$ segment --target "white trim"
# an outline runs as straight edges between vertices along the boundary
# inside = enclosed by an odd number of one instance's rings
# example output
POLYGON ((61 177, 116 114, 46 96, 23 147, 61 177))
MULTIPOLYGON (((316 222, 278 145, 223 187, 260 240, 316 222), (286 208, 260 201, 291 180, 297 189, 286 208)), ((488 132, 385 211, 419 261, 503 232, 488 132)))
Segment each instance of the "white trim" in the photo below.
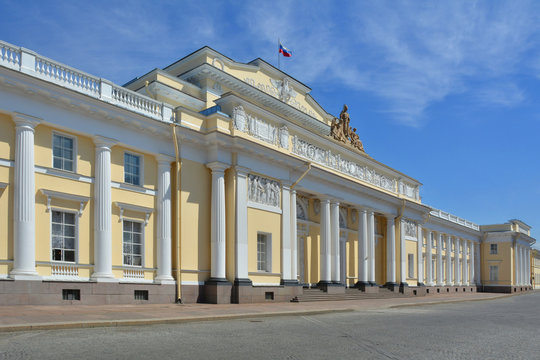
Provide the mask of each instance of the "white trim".
POLYGON ((128 185, 140 187, 144 187, 144 154, 136 152, 129 150, 124 150, 123 153, 123 183, 128 185), (140 161, 139 168, 139 184, 134 184, 125 182, 125 173, 126 163, 125 158, 126 154, 133 156, 138 157, 140 161))
POLYGON ((280 214, 282 214, 282 209, 264 204, 263 204, 252 202, 248 200, 247 205, 248 208, 253 208, 261 210, 275 213, 280 214))
POLYGON ((94 183, 94 178, 66 171, 58 169, 45 167, 37 165, 35 165, 35 173, 39 173, 48 175, 61 177, 67 179, 88 183, 94 183))
MULTIPOLYGON (((198 286, 203 285, 206 283, 203 281, 183 281, 182 280, 181 285, 196 285, 198 286)), ((176 284, 176 281, 175 282, 176 284)))
POLYGON ((90 278, 86 277, 81 277, 77 276, 69 277, 54 275, 50 275, 52 276, 44 276, 42 277, 42 281, 48 281, 69 282, 90 282, 91 280, 90 278))
POLYGON ((278 283, 252 283, 253 287, 284 287, 278 283))
POLYGON ((111 181, 111 188, 115 188, 139 193, 144 194, 155 196, 156 195, 156 191, 154 190, 148 189, 141 186, 138 186, 126 183, 122 183, 113 181, 111 181))
POLYGON ((124 217, 123 214, 124 210, 132 211, 142 213, 146 214, 145 215, 144 225, 146 226, 148 224, 149 218, 152 213, 155 210, 152 208, 144 207, 115 201, 114 203, 120 210, 120 221, 124 221, 124 217))
POLYGON ((44 189, 39 189, 47 198, 47 212, 51 212, 51 201, 53 198, 67 200, 81 203, 78 212, 78 217, 82 216, 83 211, 86 204, 91 198, 78 195, 76 195, 44 189))
POLYGON ((14 165, 14 161, 6 159, 0 158, 0 166, 11 167, 15 166, 14 165))
POLYGON ((51 168, 58 170, 76 174, 78 166, 77 167, 78 159, 78 141, 77 137, 57 130, 52 130, 51 139, 51 168), (54 167, 54 137, 55 135, 63 137, 73 139, 72 155, 73 170, 58 169, 54 167))

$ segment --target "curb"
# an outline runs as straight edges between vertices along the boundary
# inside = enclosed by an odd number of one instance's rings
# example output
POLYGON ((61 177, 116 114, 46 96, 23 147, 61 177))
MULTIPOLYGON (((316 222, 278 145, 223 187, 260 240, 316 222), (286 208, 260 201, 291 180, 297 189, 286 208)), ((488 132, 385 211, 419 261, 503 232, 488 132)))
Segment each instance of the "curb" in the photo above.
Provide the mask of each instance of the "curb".
POLYGON ((327 309, 323 310, 295 311, 260 313, 251 313, 227 315, 209 316, 176 318, 125 320, 84 321, 80 322, 72 322, 42 323, 23 325, 0 325, 0 333, 5 332, 30 331, 35 330, 49 330, 86 328, 107 327, 136 326, 146 325, 173 324, 230 320, 268 317, 291 316, 300 316, 317 315, 331 313, 353 312, 355 309, 327 309))
POLYGON ((520 295, 526 295, 520 293, 518 294, 506 294, 492 297, 488 298, 470 299, 461 299, 451 300, 443 301, 445 300, 420 303, 414 303, 404 304, 392 305, 386 308, 388 309, 411 307, 422 306, 426 305, 428 306, 433 305, 448 304, 468 302, 487 301, 493 300, 520 295))

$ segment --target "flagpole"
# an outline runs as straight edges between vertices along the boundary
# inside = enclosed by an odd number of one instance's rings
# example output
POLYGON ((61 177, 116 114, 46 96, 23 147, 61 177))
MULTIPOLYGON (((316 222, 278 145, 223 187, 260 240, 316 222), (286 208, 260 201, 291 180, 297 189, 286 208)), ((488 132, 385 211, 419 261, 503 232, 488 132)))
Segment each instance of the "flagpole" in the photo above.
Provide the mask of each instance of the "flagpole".
POLYGON ((279 50, 280 44, 280 40, 278 36, 278 54, 277 52, 278 60, 278 70, 280 70, 280 54, 279 50))

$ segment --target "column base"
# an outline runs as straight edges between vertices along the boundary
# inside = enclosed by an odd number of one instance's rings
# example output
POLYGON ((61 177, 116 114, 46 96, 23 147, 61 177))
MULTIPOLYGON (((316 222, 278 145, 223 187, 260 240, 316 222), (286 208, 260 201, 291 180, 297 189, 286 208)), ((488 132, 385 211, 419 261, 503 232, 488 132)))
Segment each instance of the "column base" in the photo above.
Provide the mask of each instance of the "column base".
POLYGON ((41 281, 42 279, 37 272, 38 271, 32 270, 12 270, 9 275, 9 279, 10 278, 14 280, 20 280, 37 281, 41 281))
POLYGON ((154 283, 159 284, 168 285, 172 285, 176 283, 176 282, 172 276, 159 276, 154 279, 154 283))
POLYGON ((370 286, 375 287, 379 286, 378 285, 375 281, 369 281, 370 285, 370 286))
POLYGON ((370 283, 367 281, 359 281, 355 283, 354 287, 359 289, 363 291, 368 287, 371 287, 370 283))
POLYGON ((330 294, 346 293, 345 292, 345 287, 343 284, 339 283, 335 283, 331 281, 320 281, 317 285, 318 288, 330 294))
POLYGON ((287 286, 300 286, 300 285, 297 280, 293 280, 281 279, 280 284, 280 285, 287 286))
POLYGON ((225 278, 211 278, 205 282, 204 288, 204 292, 205 302, 209 303, 218 304, 231 304, 232 288, 233 284, 225 278))
POLYGON ((91 280, 98 282, 119 282, 119 279, 116 279, 113 274, 109 273, 93 273, 91 276, 91 280))
POLYGON ((399 285, 397 283, 393 282, 388 282, 384 284, 384 287, 392 291, 395 291, 396 288, 399 288, 399 285))
POLYGON ((419 287, 424 287, 427 286, 423 283, 422 282, 418 282, 417 285, 419 287))

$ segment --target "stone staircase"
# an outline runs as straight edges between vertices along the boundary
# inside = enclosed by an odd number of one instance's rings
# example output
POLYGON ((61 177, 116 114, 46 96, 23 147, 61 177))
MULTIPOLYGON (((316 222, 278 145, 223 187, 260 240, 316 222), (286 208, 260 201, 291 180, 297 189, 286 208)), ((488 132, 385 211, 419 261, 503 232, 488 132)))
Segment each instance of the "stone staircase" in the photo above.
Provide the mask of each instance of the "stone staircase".
POLYGON ((395 292, 386 288, 380 287, 377 292, 367 293, 355 288, 346 288, 344 293, 336 294, 329 294, 317 288, 303 289, 303 294, 292 299, 291 302, 305 302, 328 301, 340 301, 355 300, 378 299, 388 298, 405 297, 407 296, 396 290, 395 292))

